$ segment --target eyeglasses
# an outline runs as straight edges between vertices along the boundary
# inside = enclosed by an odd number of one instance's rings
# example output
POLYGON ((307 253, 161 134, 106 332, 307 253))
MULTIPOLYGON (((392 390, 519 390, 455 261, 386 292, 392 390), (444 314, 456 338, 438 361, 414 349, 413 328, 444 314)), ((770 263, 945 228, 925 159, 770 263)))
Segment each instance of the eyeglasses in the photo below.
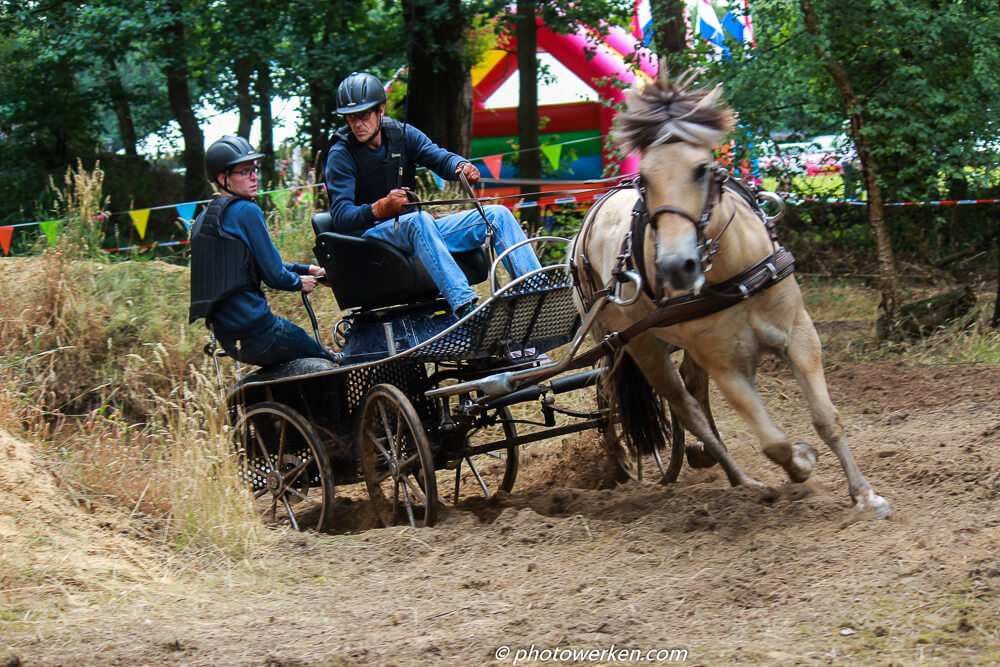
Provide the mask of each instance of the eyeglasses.
POLYGON ((234 169, 231 173, 245 178, 249 178, 259 174, 259 167, 255 167, 251 169, 235 170, 234 169))
POLYGON ((348 123, 359 122, 366 122, 372 118, 375 113, 375 109, 370 109, 362 112, 344 114, 344 118, 348 123))

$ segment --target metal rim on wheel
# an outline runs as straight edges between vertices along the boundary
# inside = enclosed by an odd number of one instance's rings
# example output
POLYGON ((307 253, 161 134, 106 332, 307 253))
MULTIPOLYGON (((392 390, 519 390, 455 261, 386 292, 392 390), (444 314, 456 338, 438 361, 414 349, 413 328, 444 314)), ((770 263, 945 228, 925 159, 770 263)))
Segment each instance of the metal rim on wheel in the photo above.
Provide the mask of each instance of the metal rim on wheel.
POLYGON ((265 520, 277 523, 287 523, 296 530, 312 529, 323 532, 332 524, 335 487, 331 465, 324 446, 309 422, 295 410, 281 403, 263 402, 247 407, 236 424, 233 437, 240 459, 240 477, 250 486, 255 503, 260 507, 265 520))
POLYGON ((436 518, 438 499, 434 463, 427 434, 413 405, 403 392, 393 385, 381 384, 371 388, 365 398, 357 438, 364 477, 374 511, 383 525, 390 526, 405 522, 414 527, 430 527, 436 518))

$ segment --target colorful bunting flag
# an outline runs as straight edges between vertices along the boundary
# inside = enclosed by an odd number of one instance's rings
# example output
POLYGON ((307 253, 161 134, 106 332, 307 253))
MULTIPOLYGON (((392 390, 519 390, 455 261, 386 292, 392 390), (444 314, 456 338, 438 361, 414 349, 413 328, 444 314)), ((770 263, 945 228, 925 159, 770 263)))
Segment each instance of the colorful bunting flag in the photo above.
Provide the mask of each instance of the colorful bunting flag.
POLYGON ((500 178, 502 163, 502 155, 494 155, 492 156, 483 157, 482 159, 487 169, 493 178, 498 179, 500 178))
POLYGON ((553 169, 558 171, 560 162, 562 146, 559 143, 554 145, 550 145, 542 146, 541 149, 542 153, 547 157, 553 169))
POLYGON ((148 221, 150 209, 141 209, 137 210, 129 211, 129 215, 134 225, 139 232, 140 238, 144 239, 144 237, 148 221))
POLYGON ((60 220, 50 220, 52 221, 40 222, 39 224, 44 234, 47 236, 50 246, 55 246, 58 234, 60 224, 60 220))
POLYGON ((181 221, 184 225, 186 229, 189 229, 195 218, 196 203, 183 203, 175 206, 175 208, 181 221))
POLYGON ((715 45, 716 49, 725 53, 729 51, 724 44, 724 35, 722 27, 714 8, 710 0, 700 0, 697 11, 699 27, 699 32, 704 39, 715 45))
POLYGON ((11 244, 13 230, 13 226, 4 226, 0 228, 0 247, 6 257, 9 253, 9 249, 11 244))

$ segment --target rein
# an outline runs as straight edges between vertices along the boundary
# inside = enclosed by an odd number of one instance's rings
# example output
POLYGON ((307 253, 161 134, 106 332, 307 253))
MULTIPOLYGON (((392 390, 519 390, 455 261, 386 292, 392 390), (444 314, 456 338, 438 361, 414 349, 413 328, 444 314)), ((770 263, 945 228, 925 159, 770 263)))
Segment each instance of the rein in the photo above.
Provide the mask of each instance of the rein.
POLYGON ((476 204, 528 197, 541 196, 566 196, 597 192, 607 192, 613 189, 617 189, 617 186, 604 186, 606 187, 571 190, 555 191, 540 191, 531 193, 507 195, 488 197, 478 197, 458 199, 438 200, 421 200, 408 202, 405 206, 438 206, 466 204, 476 204))

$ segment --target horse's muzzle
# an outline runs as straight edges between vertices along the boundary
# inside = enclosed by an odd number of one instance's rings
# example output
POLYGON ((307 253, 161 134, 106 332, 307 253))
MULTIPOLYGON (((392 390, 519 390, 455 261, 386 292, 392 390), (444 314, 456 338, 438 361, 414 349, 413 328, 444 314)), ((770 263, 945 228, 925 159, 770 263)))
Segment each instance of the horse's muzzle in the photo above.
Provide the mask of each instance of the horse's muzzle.
POLYGON ((668 253, 661 251, 657 253, 655 264, 662 284, 675 292, 698 291, 704 283, 704 277, 701 266, 701 259, 696 246, 693 242, 689 247, 682 250, 668 253))

